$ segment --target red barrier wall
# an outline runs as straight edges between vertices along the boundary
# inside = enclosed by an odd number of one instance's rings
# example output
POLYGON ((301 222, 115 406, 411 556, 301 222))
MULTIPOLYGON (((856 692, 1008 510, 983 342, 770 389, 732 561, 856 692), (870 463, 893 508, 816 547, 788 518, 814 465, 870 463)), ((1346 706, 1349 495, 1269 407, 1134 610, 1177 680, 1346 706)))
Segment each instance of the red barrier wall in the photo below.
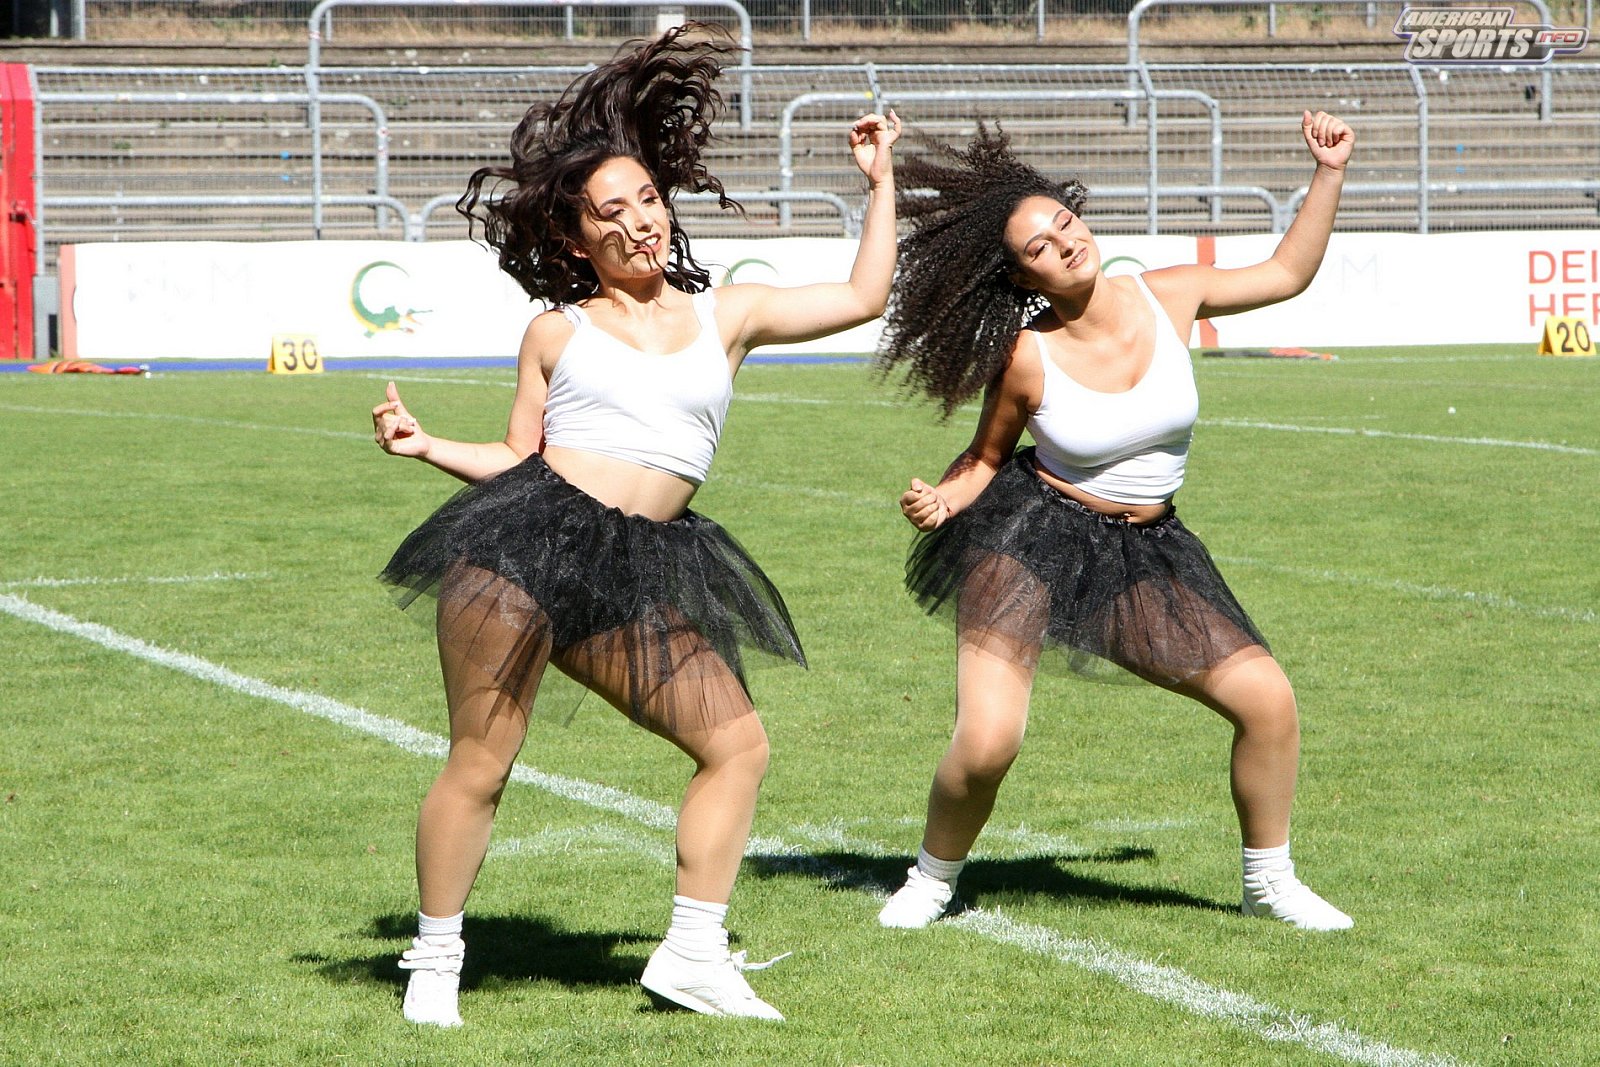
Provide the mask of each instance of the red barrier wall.
POLYGON ((34 359, 33 306, 33 283, 37 234, 35 226, 35 125, 37 118, 28 67, 24 64, 0 63, 0 214, 0 339, 0 358, 34 359))

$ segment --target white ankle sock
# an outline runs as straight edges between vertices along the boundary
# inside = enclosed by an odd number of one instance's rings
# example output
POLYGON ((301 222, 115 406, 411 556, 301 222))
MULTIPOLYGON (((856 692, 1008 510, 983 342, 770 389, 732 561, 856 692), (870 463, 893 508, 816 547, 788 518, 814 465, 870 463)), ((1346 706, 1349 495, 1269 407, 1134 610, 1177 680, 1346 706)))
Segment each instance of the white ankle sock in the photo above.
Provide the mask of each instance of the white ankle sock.
POLYGON ((1292 862, 1290 858, 1290 846, 1287 842, 1279 847, 1260 849, 1242 848, 1243 873, 1246 878, 1255 873, 1288 869, 1292 869, 1292 862))
POLYGON ((958 860, 943 860, 933 856, 920 846, 916 865, 917 869, 929 877, 944 881, 953 887, 966 862, 965 858, 958 860))
POLYGON ((437 942, 446 941, 460 937, 463 929, 464 911, 449 917, 439 918, 429 916, 418 911, 418 937, 437 942))
POLYGON ((728 934, 723 925, 728 909, 727 905, 702 901, 675 894, 671 923, 665 937, 665 943, 677 954, 687 959, 702 962, 713 962, 727 953, 728 934))

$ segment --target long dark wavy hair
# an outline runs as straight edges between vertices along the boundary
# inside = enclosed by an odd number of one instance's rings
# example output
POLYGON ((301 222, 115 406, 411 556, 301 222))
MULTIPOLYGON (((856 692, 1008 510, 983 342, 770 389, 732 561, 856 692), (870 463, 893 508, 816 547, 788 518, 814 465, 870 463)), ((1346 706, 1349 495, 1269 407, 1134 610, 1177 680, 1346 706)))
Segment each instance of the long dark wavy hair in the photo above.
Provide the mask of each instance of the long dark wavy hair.
POLYGON ((939 401, 945 417, 1001 374, 1020 330, 1039 307, 1037 295, 1012 283, 1010 275, 1018 265, 1003 241, 1004 229, 1018 203, 1032 196, 1048 196, 1078 214, 1088 192, 1080 181, 1055 182, 1015 156, 1004 130, 980 123, 975 139, 963 150, 935 142, 925 142, 935 155, 910 158, 897 166, 897 207, 900 218, 911 221, 911 231, 900 240, 897 271, 877 356, 878 370, 885 375, 904 369, 906 388, 939 401))
POLYGON ((700 160, 724 101, 713 84, 725 59, 739 51, 722 28, 693 21, 671 29, 656 40, 626 44, 612 60, 574 81, 555 102, 533 104, 512 133, 509 165, 486 166, 474 171, 456 208, 472 222, 481 222, 486 243, 498 252, 499 264, 532 297, 563 305, 596 294, 599 280, 589 261, 572 253, 582 217, 591 209, 583 190, 586 182, 601 164, 614 157, 634 158, 649 173, 667 205, 672 230, 665 278, 676 288, 695 293, 709 287, 710 275, 694 260, 670 199, 675 191, 714 192, 721 207, 739 209, 700 160))

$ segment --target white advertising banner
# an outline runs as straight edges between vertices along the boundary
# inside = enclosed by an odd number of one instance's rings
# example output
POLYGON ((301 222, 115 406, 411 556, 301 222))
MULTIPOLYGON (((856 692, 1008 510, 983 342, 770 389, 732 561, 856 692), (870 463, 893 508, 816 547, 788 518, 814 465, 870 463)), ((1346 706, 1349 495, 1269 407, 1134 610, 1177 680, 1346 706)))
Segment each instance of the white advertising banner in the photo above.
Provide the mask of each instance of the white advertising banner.
MULTIPOLYGON (((1600 231, 1516 231, 1437 234, 1333 234, 1319 273, 1307 291, 1290 301, 1246 313, 1213 319, 1219 347, 1288 346, 1315 347, 1537 342, 1547 316, 1578 317, 1593 326, 1600 317, 1600 231)), ((1246 266, 1269 257, 1280 239, 1275 235, 1217 237, 1215 263, 1224 267, 1246 266)))
POLYGON ((266 359, 275 334, 313 336, 322 357, 514 355, 531 312, 528 297, 498 268, 494 253, 467 240, 436 243, 307 241, 250 243, 188 242, 85 244, 73 249, 70 279, 65 261, 62 268, 63 301, 73 319, 64 332, 76 338, 76 358, 132 360, 158 358, 266 359))
MULTIPOLYGON (((275 335, 312 336, 323 358, 514 356, 527 321, 540 309, 497 266, 494 252, 468 241, 416 243, 327 241, 263 243, 176 242, 84 244, 62 250, 64 356, 116 360, 188 358, 265 360, 275 335)), ((1317 279, 1303 295, 1282 304, 1212 321, 1219 347, 1332 346, 1536 342, 1546 316, 1600 317, 1600 231, 1445 233, 1441 235, 1334 234, 1317 279)), ((847 279, 857 244, 846 238, 697 239, 693 251, 719 286, 730 281, 792 286, 847 279)), ((1249 234, 1203 242, 1191 237, 1110 236, 1099 239, 1106 270, 1112 274, 1196 261, 1198 250, 1210 244, 1219 267, 1244 266, 1269 257, 1279 237, 1249 234)), ((762 349, 763 354, 871 354, 882 326, 875 322, 805 344, 762 349)))
MULTIPOLYGON (((527 321, 544 306, 533 302, 498 266, 493 252, 468 240, 420 243, 329 241, 262 243, 170 242, 83 244, 64 251, 62 274, 68 358, 119 360, 186 358, 265 360, 275 335, 312 336, 322 358, 514 357, 527 321)), ((692 250, 717 285, 753 281, 783 287, 848 280, 857 245, 846 238, 721 239, 696 239, 692 250)), ((1116 273, 1193 260, 1195 243, 1191 237, 1109 237, 1102 242, 1108 272, 1116 273)), ((765 347, 761 354, 870 354, 876 347, 882 324, 876 321, 804 344, 765 347)))

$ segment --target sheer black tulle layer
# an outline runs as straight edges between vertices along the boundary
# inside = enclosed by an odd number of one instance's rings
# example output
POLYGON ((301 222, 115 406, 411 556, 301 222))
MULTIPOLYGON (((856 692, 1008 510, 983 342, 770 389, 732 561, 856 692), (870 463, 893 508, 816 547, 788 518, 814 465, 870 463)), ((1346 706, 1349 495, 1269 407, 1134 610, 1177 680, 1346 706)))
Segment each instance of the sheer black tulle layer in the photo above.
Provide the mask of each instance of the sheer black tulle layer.
MULTIPOLYGON (((457 665, 477 668, 492 677, 489 689, 528 710, 547 661, 625 709, 642 725, 669 732, 702 728, 750 709, 744 662, 750 652, 805 664, 804 654, 781 595, 743 548, 716 523, 691 511, 663 523, 608 507, 562 479, 536 455, 495 477, 460 491, 406 538, 379 577, 397 587, 401 608, 437 602, 437 628, 448 688, 464 688, 450 676, 457 665)), ((452 703, 469 694, 452 692, 452 703)))
POLYGON ((1090 511, 1043 482, 1034 471, 1031 448, 1020 450, 971 506, 913 543, 906 565, 906 587, 926 612, 953 618, 962 641, 986 647, 1027 667, 1060 667, 1104 681, 1133 680, 1128 674, 1160 684, 1177 684, 1213 667, 1237 651, 1266 643, 1229 589, 1204 546, 1171 512, 1153 524, 1137 525, 1090 511))

